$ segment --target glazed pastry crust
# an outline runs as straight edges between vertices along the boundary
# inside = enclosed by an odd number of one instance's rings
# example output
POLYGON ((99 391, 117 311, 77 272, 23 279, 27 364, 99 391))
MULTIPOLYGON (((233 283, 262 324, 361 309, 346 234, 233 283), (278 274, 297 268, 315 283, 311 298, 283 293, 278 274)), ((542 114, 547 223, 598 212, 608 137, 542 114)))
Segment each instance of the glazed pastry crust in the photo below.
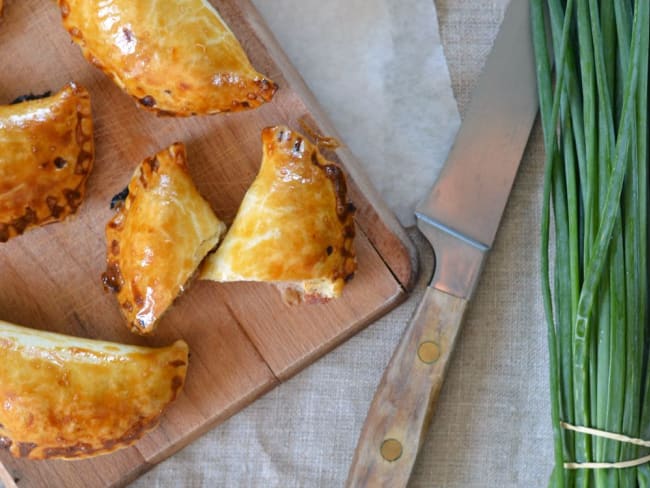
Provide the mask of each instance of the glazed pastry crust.
POLYGON ((236 111, 256 107, 271 100, 278 87, 254 69, 239 42, 208 0, 58 0, 64 25, 87 59, 105 72, 125 91, 136 99, 140 106, 165 115, 189 115, 236 111))
POLYGON ((132 331, 141 334, 149 334, 153 332, 158 321, 186 285, 203 259, 216 245, 226 227, 215 215, 207 201, 200 195, 189 175, 184 144, 176 143, 143 162, 136 170, 128 186, 128 195, 106 227, 107 249, 107 269, 102 278, 105 286, 116 293, 118 301, 132 331))
POLYGON ((0 446, 6 448, 16 457, 34 459, 58 458, 79 459, 108 453, 131 445, 147 431, 154 427, 166 406, 176 398, 184 383, 188 361, 188 345, 181 340, 166 348, 153 349, 82 339, 20 327, 0 321, 0 435, 0 446))
POLYGON ((290 302, 298 301, 302 298, 308 301, 322 301, 340 296, 345 282, 351 278, 356 269, 356 260, 353 242, 355 233, 353 205, 347 201, 345 177, 340 167, 324 158, 315 146, 298 133, 284 127, 275 127, 262 130, 263 160, 259 174, 246 194, 235 219, 221 246, 205 261, 200 278, 223 282, 232 281, 264 281, 278 283, 284 291, 285 299, 290 302))
POLYGON ((86 180, 92 168, 94 159, 93 127, 89 94, 82 86, 69 84, 54 96, 0 107, 0 242, 5 242, 32 227, 61 220, 76 212, 84 197, 86 180))

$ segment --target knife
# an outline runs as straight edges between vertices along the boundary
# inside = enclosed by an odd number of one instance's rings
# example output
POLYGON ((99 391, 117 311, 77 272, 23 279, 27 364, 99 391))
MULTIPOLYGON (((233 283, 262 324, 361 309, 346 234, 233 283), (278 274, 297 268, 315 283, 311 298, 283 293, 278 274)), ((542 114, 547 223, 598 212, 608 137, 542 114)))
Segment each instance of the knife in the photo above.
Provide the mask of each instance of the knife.
POLYGON ((434 249, 435 269, 428 287, 385 371, 372 402, 359 439, 347 480, 347 487, 403 487, 407 484, 431 417, 468 303, 475 291, 486 257, 492 245, 537 113, 538 103, 528 0, 511 0, 448 159, 431 191, 416 209, 417 225, 434 249))

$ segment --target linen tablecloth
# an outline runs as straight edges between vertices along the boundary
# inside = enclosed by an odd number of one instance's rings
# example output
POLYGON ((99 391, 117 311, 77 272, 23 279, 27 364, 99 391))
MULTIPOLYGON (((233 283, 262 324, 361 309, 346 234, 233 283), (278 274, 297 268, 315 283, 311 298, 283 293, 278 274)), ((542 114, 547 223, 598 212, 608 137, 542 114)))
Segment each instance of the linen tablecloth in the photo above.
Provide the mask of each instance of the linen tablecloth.
MULTIPOLYGON (((504 216, 502 226, 480 282, 477 294, 470 306, 428 436, 417 463, 411 486, 457 488, 545 486, 552 467, 552 451, 545 329, 539 282, 539 223, 543 161, 540 128, 536 125, 504 216)), ((410 230, 422 259, 422 277, 411 297, 404 304, 313 365, 136 481, 133 487, 342 487, 360 430, 376 386, 426 283, 425 278, 432 268, 432 254, 416 231, 410 230)), ((462 115, 503 15, 508 0, 435 0, 440 28, 454 92, 462 115)))

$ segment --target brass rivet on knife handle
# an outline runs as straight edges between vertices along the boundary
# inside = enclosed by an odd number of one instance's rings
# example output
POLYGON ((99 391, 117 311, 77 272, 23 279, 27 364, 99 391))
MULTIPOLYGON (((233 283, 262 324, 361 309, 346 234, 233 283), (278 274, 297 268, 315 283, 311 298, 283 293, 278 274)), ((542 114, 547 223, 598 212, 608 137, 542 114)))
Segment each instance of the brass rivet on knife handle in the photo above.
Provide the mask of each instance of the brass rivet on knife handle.
POLYGON ((386 461, 393 462, 399 459, 402 455, 403 449, 402 444, 398 440, 394 439, 385 439, 380 448, 380 452, 382 456, 386 461))
POLYGON ((440 355, 440 350, 439 345, 432 341, 426 341, 421 343, 418 349, 418 356, 421 361, 427 364, 433 364, 439 359, 440 355))
POLYGON ((441 389, 444 377, 467 303, 465 299, 456 297, 430 287, 426 292, 388 366, 374 397, 355 452, 347 482, 348 487, 383 487, 398 488, 406 486, 420 446, 428 428, 428 421, 441 389))

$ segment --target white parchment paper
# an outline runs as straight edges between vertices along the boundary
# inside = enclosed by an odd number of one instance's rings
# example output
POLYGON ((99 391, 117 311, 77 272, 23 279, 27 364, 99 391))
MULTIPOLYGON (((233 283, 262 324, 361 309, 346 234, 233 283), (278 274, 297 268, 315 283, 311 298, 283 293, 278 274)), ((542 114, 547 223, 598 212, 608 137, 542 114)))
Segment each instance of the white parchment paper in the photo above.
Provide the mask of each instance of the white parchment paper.
POLYGON ((431 186, 444 162, 458 128, 460 119, 451 88, 447 66, 439 36, 435 6, 432 0, 253 0, 286 52, 334 123, 343 140, 363 163, 373 182, 404 225, 414 224, 413 209, 431 186))

